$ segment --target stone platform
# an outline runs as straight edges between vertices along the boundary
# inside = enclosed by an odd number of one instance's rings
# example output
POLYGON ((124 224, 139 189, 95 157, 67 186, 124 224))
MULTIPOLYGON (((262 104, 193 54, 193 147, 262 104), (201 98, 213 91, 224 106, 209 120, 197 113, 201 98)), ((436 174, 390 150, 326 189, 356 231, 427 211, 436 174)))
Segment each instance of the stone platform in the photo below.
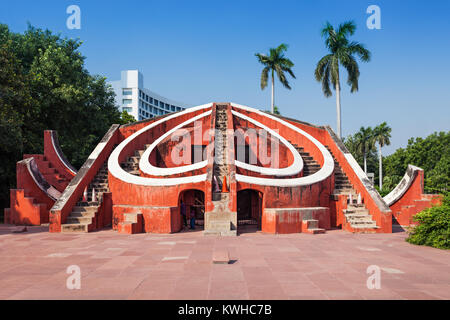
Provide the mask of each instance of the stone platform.
POLYGON ((108 230, 84 234, 50 234, 47 227, 28 227, 25 233, 11 233, 16 227, 0 224, 0 299, 450 299, 450 252, 427 247, 414 246, 405 242, 406 233, 380 234, 351 234, 335 229, 317 237, 304 234, 274 235, 249 231, 240 233, 238 237, 206 237, 198 230, 168 235, 146 234, 125 235, 108 230), (81 268, 81 290, 70 290, 66 288, 67 275, 66 268, 75 264, 81 268), (370 265, 378 265, 381 270, 381 289, 369 290, 365 284, 369 275, 365 272, 370 265), (213 256, 227 251, 230 260, 230 264, 213 264, 213 256))

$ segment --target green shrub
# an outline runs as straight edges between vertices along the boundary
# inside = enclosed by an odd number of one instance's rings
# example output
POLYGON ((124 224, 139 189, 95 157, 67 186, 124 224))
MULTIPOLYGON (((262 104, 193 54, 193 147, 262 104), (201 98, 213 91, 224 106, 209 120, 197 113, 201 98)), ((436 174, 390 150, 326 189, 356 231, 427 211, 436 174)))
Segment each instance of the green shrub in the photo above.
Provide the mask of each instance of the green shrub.
POLYGON ((385 197, 386 195, 390 193, 391 189, 387 188, 384 187, 384 185, 383 185, 383 189, 380 189, 379 186, 375 185, 375 189, 378 191, 381 196, 381 197, 385 197))
POLYGON ((450 192, 444 198, 442 205, 429 208, 415 215, 414 220, 420 223, 419 225, 412 228, 411 227, 409 237, 405 240, 410 243, 420 245, 424 245, 442 249, 450 249, 450 192))

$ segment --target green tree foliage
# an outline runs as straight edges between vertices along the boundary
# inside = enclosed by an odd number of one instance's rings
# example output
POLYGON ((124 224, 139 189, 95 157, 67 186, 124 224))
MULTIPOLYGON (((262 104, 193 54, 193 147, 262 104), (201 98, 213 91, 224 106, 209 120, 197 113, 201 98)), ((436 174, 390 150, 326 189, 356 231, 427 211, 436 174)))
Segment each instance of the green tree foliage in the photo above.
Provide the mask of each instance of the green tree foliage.
MULTIPOLYGON (((358 132, 353 135, 349 135, 348 137, 344 139, 344 143, 349 151, 361 167, 364 168, 364 154, 362 151, 362 145, 360 137, 360 132, 358 132)), ((376 173, 378 168, 378 164, 376 152, 375 147, 374 149, 372 145, 366 152, 367 172, 371 172, 376 173)))
POLYGON ((450 194, 447 194, 444 198, 442 205, 429 208, 415 215, 414 220, 420 223, 419 225, 410 229, 409 237, 406 240, 412 244, 423 245, 444 249, 450 249, 450 194))
MULTIPOLYGON (((273 114, 277 115, 281 115, 281 114, 277 106, 274 106, 273 114)), ((269 112, 272 113, 270 110, 265 110, 265 112, 269 112)))
POLYGON ((136 119, 125 110, 123 110, 121 114, 121 124, 126 124, 136 122, 136 119))
POLYGON ((445 193, 449 191, 450 175, 450 132, 439 132, 431 135, 425 138, 411 138, 406 148, 401 148, 391 155, 384 158, 384 171, 385 177, 382 181, 386 187, 392 189, 399 183, 407 168, 408 164, 414 165, 424 169, 425 179, 425 191, 428 193, 445 193))
POLYGON ((80 167, 97 143, 113 123, 122 123, 120 113, 114 104, 114 93, 107 85, 104 77, 90 75, 84 66, 85 59, 78 50, 82 43, 78 40, 62 38, 48 30, 37 29, 31 26, 22 34, 11 32, 7 26, 0 23, 0 149, 2 160, 0 170, 0 207, 7 207, 9 200, 8 189, 14 188, 15 164, 21 157, 23 153, 43 153, 43 130, 48 129, 57 130, 62 149, 69 161, 76 167, 80 167))
POLYGON ((363 162, 364 172, 367 173, 367 154, 375 149, 374 131, 370 126, 366 128, 365 127, 361 127, 359 131, 356 133, 354 137, 356 142, 356 146, 359 153, 363 155, 363 162))
POLYGON ((386 145, 390 145, 391 132, 392 130, 387 124, 385 121, 378 126, 374 128, 374 139, 377 144, 378 144, 379 152, 379 188, 383 190, 382 181, 383 177, 382 164, 382 148, 386 145))
POLYGON ((369 62, 371 57, 370 51, 366 49, 364 45, 355 41, 351 41, 347 38, 355 34, 356 26, 352 20, 339 25, 336 30, 328 21, 321 32, 324 39, 325 37, 325 45, 329 52, 326 56, 322 57, 318 63, 315 70, 315 79, 322 84, 322 91, 326 97, 331 97, 332 93, 330 85, 335 89, 336 93, 337 117, 337 133, 339 138, 341 138, 341 108, 340 93, 341 89, 340 80, 340 66, 344 67, 348 73, 347 83, 351 88, 351 92, 357 92, 359 87, 359 77, 360 75, 359 66, 356 59, 356 55, 362 62, 369 62))
POLYGON ((275 114, 274 103, 274 96, 275 72, 277 75, 279 80, 285 88, 290 89, 291 88, 285 74, 286 71, 291 77, 296 78, 292 70, 294 63, 284 55, 288 48, 288 44, 282 44, 275 48, 271 48, 269 51, 269 55, 258 53, 255 54, 259 61, 264 67, 261 74, 261 89, 265 89, 267 86, 270 72, 271 78, 272 91, 271 96, 271 112, 275 114))

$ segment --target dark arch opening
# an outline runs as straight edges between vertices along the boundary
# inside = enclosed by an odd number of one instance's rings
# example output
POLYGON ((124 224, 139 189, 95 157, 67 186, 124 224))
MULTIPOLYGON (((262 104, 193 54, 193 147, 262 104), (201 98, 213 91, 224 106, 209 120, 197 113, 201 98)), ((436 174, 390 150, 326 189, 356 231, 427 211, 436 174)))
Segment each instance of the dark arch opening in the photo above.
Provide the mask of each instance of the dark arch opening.
POLYGON ((178 205, 180 209, 180 215, 181 213, 181 200, 185 205, 186 217, 186 221, 187 227, 185 227, 183 216, 180 218, 182 219, 181 223, 182 227, 181 230, 190 230, 190 219, 192 215, 195 219, 195 230, 204 230, 204 224, 205 202, 205 195, 203 191, 194 189, 185 190, 179 194, 178 205))
POLYGON ((252 189, 245 189, 237 192, 237 217, 238 231, 239 233, 246 232, 255 232, 261 229, 262 209, 263 197, 263 193, 252 189))

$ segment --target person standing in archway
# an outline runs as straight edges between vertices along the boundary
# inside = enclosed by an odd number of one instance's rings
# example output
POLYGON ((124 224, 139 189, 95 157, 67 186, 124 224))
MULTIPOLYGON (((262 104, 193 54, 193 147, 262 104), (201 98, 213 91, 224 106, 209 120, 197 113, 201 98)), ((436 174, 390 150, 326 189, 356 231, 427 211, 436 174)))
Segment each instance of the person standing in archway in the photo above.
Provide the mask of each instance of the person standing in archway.
POLYGON ((195 208, 193 207, 191 207, 190 212, 190 229, 195 229, 195 208))
POLYGON ((184 226, 185 227, 187 227, 187 223, 186 210, 186 206, 182 200, 181 201, 180 208, 180 212, 183 220, 184 226))

